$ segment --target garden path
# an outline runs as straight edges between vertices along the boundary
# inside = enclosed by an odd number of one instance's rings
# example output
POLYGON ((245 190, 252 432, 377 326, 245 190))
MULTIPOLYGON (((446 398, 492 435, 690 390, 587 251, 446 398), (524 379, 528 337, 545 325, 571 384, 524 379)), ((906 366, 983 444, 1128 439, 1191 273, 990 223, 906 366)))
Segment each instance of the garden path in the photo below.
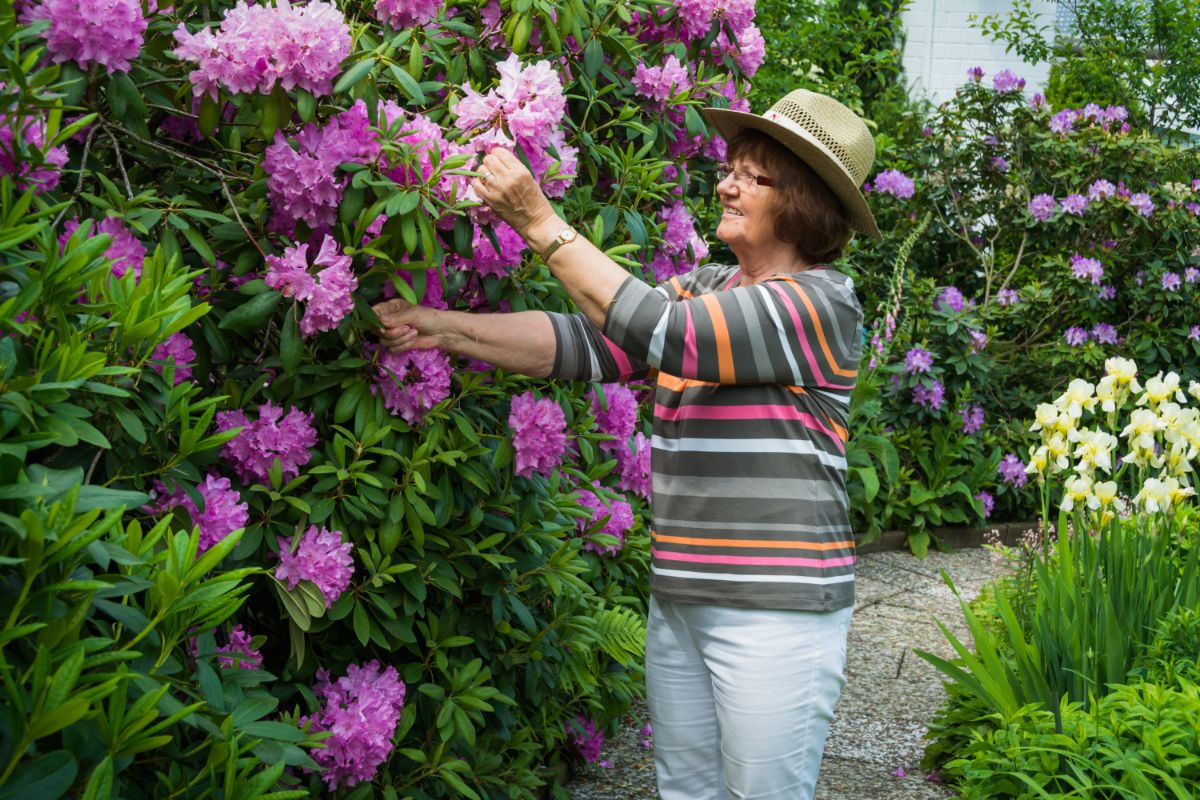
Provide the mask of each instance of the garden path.
MULTIPOLYGON (((932 552, 922 561, 905 552, 862 553, 856 571, 857 602, 849 639, 846 671, 847 681, 828 740, 815 800, 938 800, 952 795, 944 786, 928 781, 917 765, 923 751, 925 726, 945 697, 939 672, 911 652, 914 647, 948 657, 954 654, 934 621, 941 620, 962 640, 967 637, 957 599, 939 576, 943 568, 966 600, 973 597, 998 574, 989 551, 975 548, 949 553, 932 552), (902 766, 909 776, 899 779, 890 774, 902 766)), ((644 800, 655 797, 652 752, 639 746, 638 729, 644 724, 645 706, 638 706, 620 732, 608 744, 602 758, 611 762, 611 769, 589 765, 567 786, 573 800, 644 800)))

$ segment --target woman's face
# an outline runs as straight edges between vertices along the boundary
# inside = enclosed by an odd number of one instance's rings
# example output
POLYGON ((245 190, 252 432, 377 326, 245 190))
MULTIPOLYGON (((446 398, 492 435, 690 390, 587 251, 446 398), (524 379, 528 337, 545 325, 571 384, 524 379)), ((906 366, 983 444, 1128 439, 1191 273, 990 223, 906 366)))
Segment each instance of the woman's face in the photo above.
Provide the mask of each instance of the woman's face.
POLYGON ((719 220, 716 236, 735 250, 751 250, 777 244, 778 240, 775 234, 772 210, 774 188, 756 184, 753 176, 766 174, 759 164, 747 159, 738 159, 730 163, 734 170, 717 185, 717 191, 724 210, 719 220))

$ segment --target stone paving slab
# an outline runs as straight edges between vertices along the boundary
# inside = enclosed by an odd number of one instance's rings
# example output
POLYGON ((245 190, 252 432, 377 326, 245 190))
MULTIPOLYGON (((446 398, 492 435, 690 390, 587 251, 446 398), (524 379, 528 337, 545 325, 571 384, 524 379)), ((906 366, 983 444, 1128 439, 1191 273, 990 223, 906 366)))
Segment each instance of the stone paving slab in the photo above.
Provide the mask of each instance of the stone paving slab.
MULTIPOLYGON (((814 800, 940 800, 954 794, 944 786, 926 781, 917 764, 923 752, 925 724, 941 705, 944 695, 940 673, 912 652, 914 647, 949 658, 954 653, 934 620, 939 619, 963 641, 969 642, 957 596, 945 585, 940 572, 945 569, 963 598, 969 600, 999 574, 990 551, 965 548, 955 553, 930 552, 924 560, 901 551, 862 554, 856 566, 856 611, 850 631, 846 668, 847 684, 836 711, 814 800), (901 779, 888 774, 902 766, 910 775, 901 779)), ((643 800, 654 797, 652 752, 637 746, 636 729, 643 723, 632 716, 602 757, 613 763, 606 769, 591 765, 580 772, 568 787, 574 800, 643 800)))

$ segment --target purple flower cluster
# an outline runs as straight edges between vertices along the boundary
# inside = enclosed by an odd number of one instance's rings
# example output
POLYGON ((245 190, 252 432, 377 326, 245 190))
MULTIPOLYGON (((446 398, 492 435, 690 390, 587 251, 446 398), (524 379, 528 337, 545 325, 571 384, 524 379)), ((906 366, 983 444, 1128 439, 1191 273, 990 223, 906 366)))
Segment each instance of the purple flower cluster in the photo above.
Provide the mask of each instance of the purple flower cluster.
POLYGON ((372 392, 380 393, 388 410, 414 425, 420 422, 430 410, 449 396, 453 371, 448 354, 436 349, 422 350, 411 350, 401 353, 394 353, 386 349, 380 349, 378 359, 378 367, 372 392))
POLYGON ((253 92, 268 94, 278 85, 289 91, 298 87, 320 96, 332 94, 332 79, 338 74, 341 61, 350 53, 351 39, 348 26, 342 14, 332 2, 317 0, 299 6, 280 1, 277 5, 249 5, 243 0, 227 11, 216 33, 210 27, 191 34, 182 22, 175 31, 176 54, 181 60, 197 62, 197 68, 188 75, 197 96, 206 92, 215 100, 221 87, 232 93, 253 92))
POLYGON ((491 240, 485 233, 482 225, 476 226, 474 234, 472 257, 468 260, 456 255, 449 256, 446 262, 457 269, 469 269, 483 276, 505 277, 513 267, 518 266, 527 247, 522 236, 506 223, 497 221, 490 226, 500 248, 498 252, 491 240))
POLYGON ((589 763, 595 763, 599 758, 605 742, 604 734, 598 730, 595 721, 580 714, 571 722, 564 723, 569 740, 577 752, 589 763))
POLYGON ((1088 204, 1088 199, 1084 196, 1077 193, 1073 193, 1063 198, 1060 202, 1061 207, 1064 213, 1071 214, 1077 216, 1082 216, 1088 204))
POLYGON ((994 510, 994 497, 987 491, 982 490, 974 495, 974 498, 980 502, 983 508, 983 515, 985 519, 991 516, 994 510))
POLYGON ((1154 204, 1148 193, 1134 193, 1128 199, 1128 203, 1140 216, 1147 217, 1151 216, 1155 208, 1154 204))
POLYGON ((765 41, 760 30, 757 25, 750 23, 736 37, 736 44, 730 41, 724 30, 719 33, 714 43, 718 52, 727 55, 731 55, 741 71, 748 78, 753 77, 765 59, 765 41))
POLYGON ((676 95, 687 91, 692 87, 687 70, 675 55, 669 55, 662 66, 650 67, 644 62, 639 62, 632 79, 633 84, 637 95, 655 101, 660 109, 665 108, 666 102, 676 95))
POLYGON ((918 385, 913 388, 912 393, 913 402, 922 407, 932 410, 940 410, 944 404, 945 394, 944 384, 935 379, 930 386, 918 385))
POLYGON ((1180 289, 1182 285, 1182 280, 1179 274, 1171 271, 1166 271, 1160 278, 1162 290, 1174 293, 1180 289))
POLYGON ((930 352, 920 347, 916 347, 909 350, 906 355, 906 361, 905 366, 906 370, 909 374, 928 373, 931 369, 933 365, 933 357, 930 352))
POLYGON ((1008 287, 998 290, 996 297, 996 302, 1002 306, 1008 306, 1013 305, 1019 302, 1019 293, 1015 290, 1008 287))
POLYGON ((508 423, 514 431, 513 443, 516 454, 515 474, 524 477, 531 477, 534 472, 547 476, 559 464, 566 449, 565 416, 560 406, 554 400, 547 398, 536 398, 531 391, 513 397, 508 423))
POLYGON ((1116 187, 1110 182, 1104 179, 1098 179, 1091 184, 1088 189, 1088 198, 1093 202, 1110 197, 1116 196, 1116 187))
POLYGON ((163 482, 157 479, 154 484, 156 498, 154 503, 145 507, 146 513, 159 514, 177 507, 187 509, 192 525, 200 528, 198 548, 199 553, 205 552, 232 532, 245 526, 249 518, 247 503, 241 501, 240 493, 232 488, 229 479, 209 473, 196 489, 203 502, 203 512, 181 486, 177 485, 174 491, 168 492, 163 482))
POLYGON ((1043 222, 1050 218, 1057 207, 1057 203, 1052 195, 1043 193, 1035 196, 1028 202, 1028 212, 1038 221, 1043 222))
POLYGON ((143 16, 142 0, 43 0, 27 7, 22 14, 22 22, 27 23, 37 20, 50 20, 50 26, 43 33, 51 59, 56 63, 74 60, 84 71, 93 63, 103 66, 109 74, 118 71, 128 72, 131 59, 138 57, 149 20, 143 16))
MULTIPOLYGON (((131 269, 136 280, 140 280, 142 268, 146 253, 146 247, 115 217, 107 217, 92 224, 91 235, 105 234, 111 237, 111 242, 104 255, 112 262, 112 275, 117 278, 123 277, 131 269)), ((75 220, 69 220, 63 226, 63 232, 57 240, 61 249, 66 242, 81 224, 75 220)))
POLYGON ((417 26, 424 26, 435 19, 444 4, 444 0, 376 0, 374 7, 374 13, 377 19, 395 29, 400 29, 417 26))
POLYGON ((325 231, 336 221, 336 210, 342 199, 346 178, 337 176, 337 167, 344 162, 368 163, 377 159, 381 151, 377 132, 371 127, 365 103, 359 99, 354 106, 333 118, 323 128, 311 123, 305 126, 295 137, 297 148, 293 148, 280 130, 276 132, 274 143, 265 149, 262 165, 268 176, 268 194, 273 214, 270 225, 273 231, 293 235, 296 221, 302 221, 313 231, 325 231))
POLYGON ((1100 285, 1104 277, 1104 268, 1098 259, 1085 257, 1079 254, 1073 254, 1070 259, 1071 270, 1076 279, 1089 281, 1094 285, 1100 285))
POLYGON ((258 408, 258 419, 252 423, 241 410, 217 412, 218 431, 241 427, 241 431, 223 446, 221 454, 232 466, 241 481, 246 484, 268 482, 270 469, 275 459, 281 461, 283 481, 287 481, 299 474, 299 469, 311 459, 310 448, 317 444, 317 435, 312 425, 313 416, 294 407, 281 419, 283 409, 268 402, 258 408))
POLYGON ((901 199, 911 198, 916 190, 914 180, 898 170, 888 169, 877 174, 872 184, 872 191, 885 193, 901 199))
POLYGON ((286 297, 305 303, 305 312, 299 323, 300 334, 308 338, 319 332, 335 329, 353 308, 353 293, 359 284, 351 268, 351 258, 340 251, 334 238, 326 234, 313 264, 324 267, 314 275, 310 273, 307 258, 308 243, 286 248, 282 256, 267 256, 266 286, 277 289, 286 297))
POLYGON ((1026 466, 1019 457, 1012 453, 1007 453, 998 466, 998 475, 1006 484, 1018 488, 1023 487, 1028 479, 1028 475, 1025 471, 1026 466))
POLYGON ((46 149, 45 133, 46 123, 44 118, 31 116, 21 119, 0 113, 0 175, 11 175, 19 189, 33 188, 37 194, 53 190, 60 180, 60 170, 68 162, 68 154, 64 145, 46 149), (41 164, 35 167, 26 153, 36 151, 42 154, 41 164))
POLYGON ((561 80, 548 61, 541 61, 522 67, 517 54, 512 54, 508 59, 497 64, 500 79, 496 87, 482 94, 466 83, 461 88, 465 95, 453 109, 458 129, 472 132, 471 150, 482 154, 497 146, 512 150, 514 144, 520 146, 529 159, 532 172, 550 196, 561 196, 574 180, 577 161, 577 149, 566 144, 561 124, 567 110, 561 80), (549 173, 558 162, 557 176, 551 177, 549 173))
POLYGON ((958 313, 963 311, 967 303, 966 299, 961 290, 954 286, 950 286, 943 289, 934 301, 934 306, 935 310, 958 313))
POLYGON ((1184 270, 1184 282, 1190 285, 1200 281, 1200 270, 1192 266, 1187 266, 1184 270))
POLYGON ((351 542, 345 541, 342 531, 330 530, 313 525, 302 535, 294 553, 290 541, 281 537, 277 538, 280 563, 275 569, 275 576, 278 580, 287 582, 289 589, 295 589, 302 579, 314 583, 322 593, 327 609, 347 589, 354 571, 351 542))
POLYGON ((993 77, 993 89, 998 93, 1004 93, 1019 92, 1025 87, 1026 81, 1008 69, 1003 69, 993 77))
POLYGON ((973 66, 967 70, 967 75, 970 80, 976 83, 981 82, 985 74, 983 68, 979 66, 973 66))
POLYGON ((191 366, 195 363, 196 355, 192 347, 192 340, 180 331, 166 338, 151 354, 151 361, 161 363, 152 363, 153 368, 161 375, 164 369, 164 362, 171 362, 174 366, 174 386, 191 379, 192 373, 191 366))
POLYGON ((1120 106, 1110 106, 1102 108, 1095 104, 1088 104, 1082 109, 1063 109, 1052 116, 1050 126, 1052 131, 1061 135, 1065 136, 1074 130, 1075 123, 1082 122, 1100 126, 1103 131, 1108 132, 1114 123, 1123 123, 1118 131, 1124 133, 1128 131, 1129 127, 1125 122, 1128 116, 1127 110, 1120 106))
POLYGON ((971 405, 973 406, 961 408, 959 412, 963 422, 963 432, 966 434, 973 434, 979 431, 983 426, 985 419, 985 411, 981 406, 977 405, 971 405))
POLYGON ((615 438, 600 443, 601 449, 608 451, 625 450, 629 439, 633 435, 637 422, 638 400, 633 391, 619 384, 602 384, 604 404, 596 391, 592 393, 591 409, 599 431, 615 438))
POLYGON ((312 758, 325 770, 322 777, 330 790, 372 780, 393 748, 392 742, 405 700, 406 688, 392 665, 383 669, 376 659, 361 665, 349 664, 346 676, 332 683, 326 670, 318 669, 314 693, 325 702, 317 714, 300 719, 302 723, 311 722, 313 731, 329 731, 333 735, 323 742, 324 748, 311 751, 312 758))
POLYGON ((634 435, 631 442, 617 451, 618 471, 617 487, 625 491, 632 491, 646 499, 650 498, 652 490, 651 451, 651 441, 639 430, 634 435))
POLYGON ((602 498, 599 493, 600 484, 594 481, 593 486, 597 491, 579 488, 579 504, 591 512, 588 520, 579 519, 578 528, 586 536, 585 549, 602 554, 616 554, 622 548, 626 533, 633 527, 634 519, 631 505, 623 500, 602 498), (604 525, 596 532, 610 535, 618 541, 614 545, 602 545, 592 540, 589 532, 604 519, 604 525))
POLYGON ((740 37, 745 29, 752 23, 755 13, 755 0, 676 0, 675 5, 681 30, 687 41, 701 39, 708 34, 715 21, 728 22, 736 37, 740 37))
POLYGON ((1189 330, 1188 339, 1192 341, 1200 341, 1200 324, 1196 324, 1191 326, 1189 330))
POLYGON ((1089 332, 1084 328, 1077 326, 1071 326, 1063 334, 1065 342, 1072 347, 1079 347, 1085 344, 1089 339, 1089 332))
POLYGON ((1104 322, 1097 322, 1090 331, 1090 337, 1100 344, 1119 344, 1119 339, 1117 329, 1112 324, 1104 322))
POLYGON ((659 218, 663 225, 663 243, 657 249, 655 256, 651 263, 656 282, 661 283, 665 282, 673 276, 691 271, 709 254, 709 248, 703 238, 698 235, 693 218, 684 201, 678 200, 663 208, 659 213, 659 218))
POLYGON ((227 644, 218 647, 216 652, 226 654, 218 657, 219 664, 224 668, 238 668, 246 670, 260 669, 264 661, 260 651, 252 647, 252 637, 244 631, 241 624, 236 624, 230 632, 227 644))
POLYGON ((974 354, 979 353, 986 349, 988 342, 988 335, 982 331, 976 330, 969 330, 968 334, 969 342, 969 353, 974 354))

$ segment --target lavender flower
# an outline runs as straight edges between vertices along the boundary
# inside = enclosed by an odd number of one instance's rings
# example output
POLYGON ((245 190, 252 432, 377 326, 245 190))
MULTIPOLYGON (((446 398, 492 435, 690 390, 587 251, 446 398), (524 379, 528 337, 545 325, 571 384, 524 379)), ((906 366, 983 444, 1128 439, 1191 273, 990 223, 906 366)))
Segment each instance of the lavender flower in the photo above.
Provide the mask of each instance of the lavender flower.
POLYGON ((1115 326, 1105 322, 1098 322, 1092 328, 1090 334, 1092 339, 1100 344, 1118 344, 1118 335, 1115 326))
POLYGON ((989 492, 980 490, 973 497, 980 502, 983 507, 983 515, 985 519, 991 516, 994 510, 994 498, 989 492))
POLYGON ((998 467, 998 475, 1008 485, 1019 488, 1025 485, 1028 479, 1024 463, 1019 457, 1012 453, 1007 453, 1001 461, 998 467))
POLYGON ((1116 288, 1112 285, 1103 285, 1097 295, 1100 300, 1111 300, 1116 298, 1116 288))
POLYGON ((1188 339, 1192 341, 1200 341, 1200 324, 1191 325, 1188 336, 1188 339))
POLYGON ((1061 199, 1061 206, 1064 212, 1078 216, 1082 216, 1088 204, 1087 198, 1079 194, 1071 194, 1061 199))
POLYGON ((184 508, 188 513, 192 525, 199 528, 198 553, 204 553, 232 532, 245 527, 248 520, 248 504, 241 501, 240 493, 232 488, 230 480, 210 472, 196 489, 203 502, 203 512, 181 486, 177 485, 174 491, 168 493, 163 482, 157 479, 154 485, 157 498, 154 504, 145 508, 148 513, 157 514, 178 507, 184 508))
POLYGON ((988 335, 982 331, 976 330, 971 330, 968 332, 969 342, 969 353, 974 354, 982 352, 986 347, 988 343, 988 335))
POLYGON ((980 405, 974 405, 973 406, 961 408, 959 412, 963 422, 963 432, 966 434, 973 434, 981 429, 985 420, 985 411, 980 405))
POLYGON ((410 27, 423 26, 434 20, 444 4, 444 0, 376 0, 374 7, 375 16, 383 23, 397 30, 410 27))
POLYGON ((873 184, 874 191, 892 195, 897 198, 904 199, 911 198, 915 191, 915 184, 913 180, 900 171, 889 169, 876 174, 873 184))
POLYGON ((976 83, 980 83, 984 75, 984 71, 982 67, 978 66, 973 66, 967 70, 968 78, 976 83))
POLYGON ((1170 292, 1176 292, 1182 287, 1182 281, 1180 275, 1172 271, 1166 271, 1161 277, 1161 285, 1163 290, 1170 292))
POLYGON ((348 588, 354 569, 351 555, 352 543, 344 540, 343 532, 311 525, 301 538, 293 553, 290 541, 281 537, 277 538, 280 563, 275 569, 275 576, 278 580, 288 582, 288 589, 295 589, 301 580, 306 580, 315 584, 324 596, 326 608, 331 607, 333 602, 348 588))
POLYGON ((1116 192, 1116 187, 1109 181, 1102 179, 1098 179, 1089 186, 1088 191, 1088 197, 1092 202, 1099 200, 1115 196, 1116 192))
POLYGON ((1069 346, 1073 347, 1077 347, 1081 346, 1087 342, 1089 338, 1089 334, 1087 330, 1081 327, 1073 326, 1064 331, 1064 339, 1069 346))
POLYGON ((1030 200, 1028 204, 1028 212, 1037 220, 1043 222, 1050 218, 1057 207, 1054 197, 1048 194, 1043 193, 1037 195, 1030 200))
POLYGON ((678 94, 688 91, 691 87, 687 69, 675 55, 669 55, 661 66, 648 67, 645 62, 640 62, 635 71, 632 81, 636 94, 640 96, 656 102, 660 108, 665 107, 665 102, 678 94))
POLYGON ((170 362, 174 367, 174 376, 173 385, 177 385, 190 379, 192 375, 192 367, 196 359, 196 354, 192 348, 192 340, 180 331, 169 337, 156 347, 151 356, 152 364, 153 369, 161 375, 164 369, 164 362, 170 362))
POLYGON ((1136 210, 1139 215, 1145 217, 1151 216, 1154 210, 1155 206, 1150 196, 1146 193, 1137 193, 1130 196, 1128 202, 1131 207, 1136 210))
POLYGON ((554 400, 547 398, 536 398, 531 391, 513 398, 508 423, 514 431, 513 443, 516 453, 515 473, 520 476, 531 477, 534 472, 547 475, 558 465, 566 449, 565 417, 561 408, 554 400))
POLYGON ((1188 284, 1193 284, 1200 280, 1200 270, 1192 266, 1187 266, 1184 270, 1184 282, 1188 284))
POLYGON ((998 291, 996 298, 996 302, 1002 306, 1007 306, 1016 304, 1020 299, 1017 291, 1007 287, 998 291))
POLYGON ((330 683, 328 671, 318 668, 314 693, 325 702, 315 715, 302 718, 300 722, 311 722, 313 731, 330 731, 333 735, 323 742, 324 748, 311 751, 312 758, 325 770, 322 777, 330 790, 372 780, 392 749, 392 741, 405 702, 406 687, 393 666, 383 669, 376 659, 361 665, 349 664, 346 676, 330 683))
POLYGON ((913 388, 912 393, 914 403, 931 410, 940 410, 944 403, 944 385, 939 381, 935 379, 930 386, 918 385, 913 388))
POLYGON ((41 34, 46 40, 48 54, 54 62, 75 61, 85 72, 92 63, 102 65, 108 73, 130 71, 130 61, 139 55, 149 20, 143 16, 141 0, 44 0, 29 6, 21 21, 50 20, 50 27, 41 34))
POLYGON ((569 740, 579 754, 589 763, 594 763, 598 761, 605 742, 604 734, 597 727, 595 721, 580 714, 571 722, 565 723, 569 740))
POLYGON ((643 433, 637 431, 629 444, 617 449, 618 475, 617 487, 625 491, 632 491, 647 499, 651 497, 651 442, 643 433))
POLYGON ((69 157, 65 146, 45 147, 46 120, 44 116, 31 116, 23 118, 0 113, 0 174, 11 175, 19 189, 33 188, 37 195, 57 188, 61 175, 60 170, 67 164, 69 157), (36 151, 41 154, 41 165, 35 166, 27 154, 36 151))
POLYGON ((934 305, 935 309, 944 311, 947 310, 957 313, 963 311, 966 304, 966 299, 960 290, 957 287, 951 286, 943 289, 935 300, 934 305))
POLYGON ((1046 107, 1047 103, 1043 93, 1037 92, 1029 99, 1029 107, 1035 109, 1046 107))
POLYGON ((395 353, 383 348, 378 355, 378 367, 371 393, 381 393, 386 408, 412 425, 418 424, 432 408, 449 396, 453 369, 448 354, 436 349, 420 350, 415 349, 400 353, 395 353))
POLYGON ((1050 127, 1053 132, 1064 136, 1072 131, 1077 112, 1071 109, 1065 109, 1051 116, 1050 127))
POLYGON ((622 548, 626 533, 633 527, 634 519, 631 505, 623 500, 602 498, 599 493, 600 485, 597 481, 592 485, 595 490, 579 489, 579 504, 591 512, 589 520, 578 520, 579 530, 586 536, 585 549, 593 552, 610 555, 615 554, 622 548), (599 532, 613 536, 617 541, 615 545, 603 545, 591 540, 590 532, 599 522, 607 518, 599 532))
POLYGON ((909 350, 906 355, 906 370, 909 374, 926 373, 930 372, 933 364, 933 357, 931 353, 920 347, 916 347, 909 350))
POLYGON ((227 644, 218 647, 216 652, 226 654, 218 657, 218 663, 224 668, 238 668, 246 670, 261 669, 263 662, 263 657, 259 650, 252 648, 252 637, 244 631, 241 624, 236 624, 230 632, 227 644))
POLYGON ((993 88, 998 93, 1008 93, 1022 90, 1027 82, 1008 69, 1003 69, 993 77, 993 88))
POLYGON ((1000 156, 995 156, 990 159, 991 167, 1001 173, 1005 173, 1009 171, 1010 166, 1006 159, 1000 156))
POLYGON ((637 398, 633 391, 619 384, 602 384, 605 403, 602 407, 599 394, 593 391, 591 409, 599 431, 615 438, 600 443, 601 449, 612 451, 624 449, 637 424, 637 398))
POLYGON ((1072 273, 1077 279, 1090 281, 1094 285, 1100 285, 1104 275, 1104 269, 1100 262, 1096 259, 1084 257, 1078 254, 1073 254, 1070 260, 1072 273))

